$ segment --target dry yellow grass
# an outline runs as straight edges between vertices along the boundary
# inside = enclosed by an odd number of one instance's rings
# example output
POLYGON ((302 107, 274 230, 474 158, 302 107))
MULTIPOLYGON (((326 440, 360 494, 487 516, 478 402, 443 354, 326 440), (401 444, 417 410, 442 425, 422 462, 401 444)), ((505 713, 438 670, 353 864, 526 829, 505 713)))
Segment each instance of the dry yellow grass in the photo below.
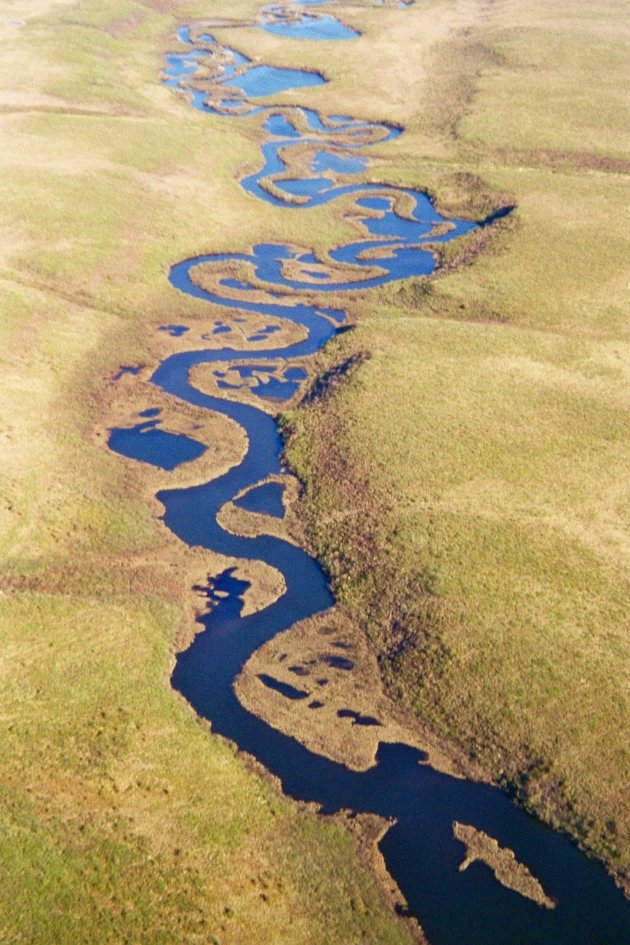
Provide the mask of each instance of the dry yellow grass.
MULTIPOLYGON (((338 593, 372 640, 391 690, 542 817, 571 831, 623 878, 630 867, 630 808, 624 783, 628 764, 628 567, 630 499, 627 473, 630 445, 627 417, 628 325, 627 142, 621 116, 629 95, 621 77, 628 64, 619 5, 575 3, 570 14, 545 0, 464 6, 471 26, 432 42, 425 23, 442 4, 425 4, 407 12, 405 50, 428 40, 423 55, 403 59, 410 74, 419 60, 419 98, 401 96, 400 117, 410 130, 382 151, 382 161, 371 174, 429 187, 442 205, 481 214, 494 204, 517 204, 473 262, 428 284, 392 285, 355 303, 356 331, 329 349, 322 370, 362 349, 372 356, 336 395, 289 418, 289 455, 307 484, 305 507, 315 545, 332 571, 338 593), (424 62, 430 62, 431 82, 424 83, 424 62)), ((402 57, 382 47, 380 69, 400 75, 402 57)), ((370 108, 387 115, 388 90, 374 86, 370 108)))
MULTIPOLYGON (((209 12, 207 4, 106 2, 43 5, 29 0, 18 7, 25 25, 8 28, 1 17, 16 15, 17 5, 4 4, 0 18, 0 189, 5 224, 0 249, 3 372, 0 525, 3 571, 0 598, 2 745, 0 807, 0 940, 17 945, 186 942, 347 943, 370 937, 381 942, 410 942, 414 933, 392 913, 387 898, 367 869, 355 837, 283 801, 276 790, 210 733, 173 694, 168 680, 176 646, 194 631, 197 601, 189 589, 218 564, 215 558, 178 548, 162 527, 150 491, 164 482, 148 479, 105 448, 107 427, 158 401, 146 380, 164 351, 160 323, 205 317, 204 305, 179 298, 165 279, 170 262, 207 248, 233 248, 234 234, 243 231, 244 244, 280 227, 278 214, 253 220, 250 203, 234 179, 234 166, 257 160, 257 128, 205 122, 158 82, 164 51, 172 43, 178 17, 209 12), (114 395, 112 379, 121 363, 145 366, 132 390, 123 379, 114 395)), ((200 434, 208 439, 205 474, 230 463, 243 445, 210 416, 200 434)), ((279 591, 276 576, 245 562, 240 569, 254 583, 248 606, 258 607, 279 591)), ((200 419, 165 402, 173 428, 186 431, 200 419)), ((215 1, 212 10, 223 16, 233 5, 215 1)))
POLYGON ((505 886, 532 900, 541 906, 550 909, 555 907, 554 901, 547 896, 541 884, 524 865, 517 860, 512 850, 501 846, 493 838, 471 826, 454 821, 453 826, 453 835, 465 845, 466 855, 459 868, 463 872, 475 861, 483 862, 492 870, 497 880, 505 886))

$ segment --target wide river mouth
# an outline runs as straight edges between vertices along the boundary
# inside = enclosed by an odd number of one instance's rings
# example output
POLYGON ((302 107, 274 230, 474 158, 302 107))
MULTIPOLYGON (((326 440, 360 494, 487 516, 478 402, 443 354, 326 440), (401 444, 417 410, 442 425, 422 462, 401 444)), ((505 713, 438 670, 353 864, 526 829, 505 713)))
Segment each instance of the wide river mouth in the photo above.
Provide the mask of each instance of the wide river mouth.
MULTIPOLYGON (((241 613, 247 584, 230 569, 212 577, 204 591, 210 605, 191 647, 178 655, 171 682, 213 729, 259 760, 295 799, 317 803, 325 814, 343 810, 377 814, 395 821, 379 843, 386 866, 433 945, 626 945, 630 940, 630 905, 599 864, 585 857, 574 844, 527 815, 495 787, 456 778, 433 769, 423 752, 403 744, 380 743, 375 766, 361 773, 314 753, 243 708, 232 686, 251 654, 277 634, 335 604, 320 564, 294 544, 267 534, 247 539, 224 530, 217 521, 221 508, 231 500, 252 511, 282 518, 282 443, 275 417, 256 406, 251 395, 276 406, 293 396, 307 380, 303 359, 315 353, 345 325, 345 311, 325 306, 326 294, 364 290, 396 280, 430 275, 435 268, 437 247, 495 219, 474 222, 442 216, 423 191, 364 181, 370 145, 397 137, 402 130, 391 125, 266 101, 284 89, 313 86, 327 81, 322 74, 259 64, 217 41, 202 23, 178 30, 178 50, 168 54, 163 80, 197 110, 232 121, 258 115, 265 135, 260 170, 240 181, 249 194, 292 212, 340 199, 361 237, 318 257, 310 248, 276 242, 183 260, 173 265, 169 276, 174 289, 208 302, 210 348, 179 351, 165 358, 150 378, 155 387, 186 403, 221 414, 238 424, 247 435, 247 450, 240 463, 208 483, 158 492, 166 526, 184 543, 235 558, 265 562, 283 575, 287 589, 273 604, 247 617, 241 613), (537 880, 547 896, 547 908, 498 881, 493 871, 479 859, 461 871, 467 849, 454 832, 454 822, 471 826, 509 849, 537 880), (240 316, 252 313, 272 321, 242 343, 234 326, 240 316), (213 364, 218 394, 206 394, 191 381, 193 367, 213 364), (300 327, 300 341, 261 349, 278 330, 278 319, 300 327), (247 403, 235 399, 240 389, 248 390, 247 403)), ((158 407, 140 412, 132 425, 111 430, 109 446, 124 456, 169 471, 202 455, 205 446, 193 438, 164 430, 158 407)), ((262 9, 257 25, 291 41, 305 40, 360 42, 359 34, 343 25, 316 1, 286 2, 262 9)), ((164 325, 163 330, 180 340, 189 329, 187 325, 164 325)), ((282 686, 269 677, 266 684, 282 693, 282 686)))

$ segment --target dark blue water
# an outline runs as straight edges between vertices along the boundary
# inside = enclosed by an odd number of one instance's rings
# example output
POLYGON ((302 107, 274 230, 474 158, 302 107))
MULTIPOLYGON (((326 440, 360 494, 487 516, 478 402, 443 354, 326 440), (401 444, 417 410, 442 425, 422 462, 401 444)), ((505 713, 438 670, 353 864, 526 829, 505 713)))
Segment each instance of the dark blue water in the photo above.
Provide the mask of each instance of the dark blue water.
POLYGON ((121 366, 118 371, 113 377, 113 381, 119 381, 123 376, 128 375, 138 375, 141 370, 141 366, 121 366))
POLYGON ((257 678, 268 688, 281 694, 286 698, 293 700, 301 700, 308 697, 308 693, 293 686, 266 674, 259 674, 257 678))
POLYGON ((283 501, 284 487, 280 482, 270 482, 254 488, 241 497, 234 500, 234 504, 245 510, 283 519, 285 512, 283 501))
POLYGON ((353 724, 361 726, 380 726, 383 724, 376 718, 371 716, 363 715, 361 713, 348 709, 342 709, 337 711, 337 716, 340 718, 350 718, 353 720, 353 724))
MULTIPOLYGON (((129 458, 148 463, 162 469, 171 471, 183 463, 191 461, 202 455, 207 448, 196 440, 180 434, 174 434, 158 428, 159 420, 147 420, 129 428, 113 428, 110 432, 108 443, 109 448, 129 458)), ((154 411, 144 411, 142 415, 152 415, 154 411)))
POLYGON ((190 330, 186 325, 179 325, 171 324, 169 325, 160 326, 159 330, 168 334, 174 337, 180 337, 190 330))
MULTIPOLYGON (((203 628, 186 651, 178 655, 171 683, 218 732, 255 757, 280 779, 289 796, 319 804, 326 814, 344 809, 374 813, 396 821, 379 844, 388 868, 434 945, 626 945, 630 940, 630 906, 599 865, 583 856, 571 842, 532 819, 494 787, 458 779, 432 769, 423 753, 403 744, 380 744, 375 766, 362 774, 315 754, 242 708, 232 684, 253 652, 277 634, 335 604, 319 562, 290 543, 265 534, 249 539, 225 532, 216 521, 223 504, 246 492, 236 503, 256 501, 268 477, 282 472, 282 445, 276 419, 254 405, 198 391, 189 378, 194 365, 217 363, 217 381, 227 386, 226 397, 241 386, 260 394, 270 383, 304 385, 303 370, 289 362, 313 354, 344 326, 345 312, 312 301, 315 296, 367 288, 398 279, 430 274, 436 266, 431 245, 461 236, 484 221, 450 220, 437 212, 424 192, 388 185, 356 182, 362 167, 342 160, 363 161, 368 146, 401 133, 385 123, 372 124, 345 115, 325 116, 304 107, 254 106, 241 94, 248 83, 241 78, 259 67, 190 27, 178 31, 185 51, 168 55, 164 82, 185 94, 194 108, 230 119, 258 114, 268 138, 262 148, 262 168, 242 183, 251 194, 295 211, 344 196, 364 229, 363 239, 334 249, 327 260, 318 260, 310 249, 275 243, 259 244, 249 251, 204 255, 174 264, 169 275, 172 287, 209 304, 209 335, 245 313, 260 315, 263 325, 251 338, 269 340, 265 319, 286 319, 305 329, 304 339, 289 346, 247 351, 234 347, 178 352, 165 359, 154 372, 151 382, 180 401, 224 414, 247 432, 248 448, 240 464, 207 484, 158 492, 166 526, 186 544, 203 547, 230 557, 263 561, 283 574, 287 589, 277 601, 255 615, 242 616, 243 596, 248 586, 230 568, 194 590, 207 599, 207 612, 199 620, 203 628), (544 909, 498 883, 489 868, 477 862, 460 873, 465 847, 453 837, 453 820, 476 826, 513 850, 557 902, 555 910, 544 909), (279 151, 297 145, 312 148, 311 172, 286 184, 275 177, 286 169, 279 151), (217 62, 216 73, 203 90, 188 88, 188 79, 208 60, 217 62), (195 278, 202 267, 207 277, 203 289, 195 278), (239 268, 238 280, 225 272, 235 262, 239 268), (399 213, 402 196, 412 212, 399 213)), ((310 699, 309 707, 320 708, 325 676, 313 680, 303 667, 294 667, 301 688, 264 675, 258 682, 291 699, 310 699)), ((334 641, 319 659, 326 667, 351 673, 354 663, 334 641)), ((379 720, 347 709, 339 724, 379 725, 379 720)), ((144 423, 125 434, 140 440, 153 430, 144 423)))
MULTIPOLYGON (((254 395, 266 400, 280 402, 289 400, 297 391, 301 383, 307 376, 305 369, 298 367, 278 367, 255 364, 253 365, 234 365, 228 370, 217 370, 213 372, 219 389, 230 390, 240 390, 247 389, 254 395)), ((252 335, 248 340, 252 342, 266 340, 269 334, 252 335)))

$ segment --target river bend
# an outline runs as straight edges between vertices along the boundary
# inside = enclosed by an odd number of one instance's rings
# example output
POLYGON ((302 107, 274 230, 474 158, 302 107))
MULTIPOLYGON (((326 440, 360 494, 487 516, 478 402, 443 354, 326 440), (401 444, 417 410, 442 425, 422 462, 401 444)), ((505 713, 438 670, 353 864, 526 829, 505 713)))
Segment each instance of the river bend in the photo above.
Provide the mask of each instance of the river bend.
MULTIPOLYGON (((322 567, 302 549, 268 534, 249 539, 224 531, 216 518, 224 505, 250 489, 251 508, 282 515, 277 496, 255 499, 256 486, 282 474, 282 444, 276 419, 263 409, 232 399, 240 387, 274 405, 293 397, 305 383, 307 371, 291 362, 316 353, 345 324, 346 312, 326 306, 327 293, 348 293, 434 272, 438 246, 492 222, 448 218, 437 212, 426 193, 414 189, 364 181, 371 145, 398 137, 402 130, 386 122, 371 122, 345 115, 324 115, 312 108, 269 103, 273 96, 287 88, 307 88, 327 81, 322 74, 262 65, 218 41, 202 23, 179 29, 177 50, 168 54, 163 80, 197 110, 232 121, 257 115, 264 133, 260 169, 240 181, 249 195, 295 212, 337 200, 356 225, 359 238, 319 257, 308 247, 271 243, 183 260, 170 268, 173 288, 208 303, 212 335, 225 334, 226 346, 176 353, 164 359, 151 376, 153 385, 184 402, 225 415, 246 431, 248 447, 239 465, 208 483, 158 492, 166 525, 182 542, 235 558, 261 561, 283 574, 287 589, 273 604, 248 617, 241 613, 246 584, 231 569, 211 577, 204 590, 209 606, 190 648, 178 655, 171 682, 213 729, 262 762, 292 798, 317 803, 325 814, 346 810, 377 814, 395 822, 379 843, 387 867, 433 945, 626 945, 630 940, 630 906, 599 864, 582 855, 573 844, 526 814, 494 787, 458 779, 431 768, 424 753, 405 745, 381 743, 374 767, 358 773, 314 753, 247 711, 238 701, 232 685, 252 653, 277 634, 335 604, 322 567), (556 906, 547 909, 498 883, 489 867, 478 861, 461 873, 464 848, 452 833, 454 820, 471 825, 509 847, 539 881, 556 906), (247 350, 231 342, 239 312, 287 320, 301 327, 302 339, 289 346, 255 349, 278 329, 275 322, 251 337, 247 350), (190 379, 195 365, 215 363, 219 396, 202 392, 190 379)), ((137 425, 111 430, 109 446, 125 456, 169 470, 196 458, 195 441, 163 429, 157 408, 143 411, 137 425)), ((256 25, 292 41, 360 42, 359 33, 345 26, 316 0, 288 1, 263 8, 256 25)), ((172 324, 163 329, 180 338, 189 328, 172 324)))

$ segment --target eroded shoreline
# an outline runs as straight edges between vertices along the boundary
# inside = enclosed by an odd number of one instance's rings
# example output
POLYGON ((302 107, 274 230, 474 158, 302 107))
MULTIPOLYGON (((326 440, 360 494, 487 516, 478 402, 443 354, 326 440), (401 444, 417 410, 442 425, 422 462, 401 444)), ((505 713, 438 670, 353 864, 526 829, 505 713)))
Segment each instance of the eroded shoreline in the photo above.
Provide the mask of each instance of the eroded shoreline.
MULTIPOLYGON (((246 582, 228 571, 210 581, 205 591, 213 609, 200 620, 205 628, 180 658, 174 676, 174 684, 212 725, 278 775, 289 794, 334 810, 336 804, 399 820, 381 843, 390 870, 418 918, 436 943, 458 941, 458 929, 439 928, 439 917, 430 915, 431 904, 447 910, 467 899, 469 911, 487 893, 499 922, 502 910, 519 911, 511 898, 487 885, 485 874, 467 888, 450 874, 454 859, 449 852, 441 877, 425 874, 424 881, 432 881, 434 903, 421 904, 408 874, 409 856, 416 857, 426 823, 421 811, 397 808, 400 774, 406 778, 405 791, 429 770, 438 780, 427 787, 451 793, 455 805, 470 802, 459 792, 474 788, 465 781, 456 786, 439 773, 417 762, 425 760, 421 752, 401 746, 381 747, 377 766, 366 773, 361 784, 342 766, 328 764, 289 738, 280 735, 244 710, 232 692, 231 683, 254 648, 300 620, 327 609, 333 602, 320 568, 300 549, 265 535, 247 539, 226 532, 215 522, 221 508, 233 495, 271 475, 281 474, 279 437, 272 418, 251 402, 270 379, 258 369, 255 386, 225 380, 225 365, 309 356, 333 335, 343 313, 324 309, 309 300, 290 304, 294 292, 342 291, 369 287, 409 275, 427 274, 433 267, 432 246, 472 228, 470 223, 445 232, 434 230, 444 219, 415 220, 425 230, 408 242, 384 236, 383 227, 413 225, 415 221, 398 215, 387 185, 338 185, 338 175, 324 177, 328 184, 308 197, 313 202, 358 192, 359 221, 367 237, 358 244, 340 248, 327 266, 307 251, 279 245, 254 247, 253 252, 202 257, 174 267, 171 282, 183 292, 230 310, 290 319, 307 328, 307 339, 287 348, 262 348, 253 356, 239 347, 171 355, 153 375, 154 385, 197 408, 215 410, 237 422, 247 431, 250 445, 240 464, 209 483, 160 493, 167 526, 187 544, 264 562, 289 576, 286 594, 260 614, 243 617, 241 606, 246 582), (215 376, 213 394, 191 385, 191 368, 212 363, 221 364, 224 378, 215 376), (380 781, 386 773, 391 805, 372 794, 375 772, 380 781), (191 270, 202 265, 214 269, 209 289, 190 276, 191 270), (227 383, 235 392, 244 388, 248 401, 226 400, 219 390, 227 383), (235 268, 249 274, 247 278, 220 275, 235 268), (309 777, 294 781, 295 763, 309 777), (338 778, 332 796, 325 792, 331 777, 338 778), (361 801, 357 805, 347 803, 349 796, 361 801), (247 638, 234 640, 227 636, 239 634, 247 638), (356 278, 363 268, 368 278, 356 278), (252 298, 259 291, 267 300, 252 298), (400 853, 405 845, 415 852, 400 853)), ((514 846, 519 847, 519 828, 529 823, 485 787, 476 796, 478 809, 495 802, 502 812, 498 823, 487 810, 489 832, 510 834, 514 846)), ((243 113, 242 102, 208 106, 208 91, 196 85, 192 93, 194 107, 234 117, 235 106, 243 113)), ((330 133, 331 128, 314 113, 302 110, 310 135, 330 133)), ((190 51, 177 67, 170 56, 170 82, 192 73, 190 51)), ((347 135, 364 135, 365 124, 346 119, 331 123, 347 135)), ((212 56, 212 43, 202 38, 197 47, 188 32, 185 41, 205 59, 212 56)), ((277 157, 299 131, 293 124, 272 150, 277 157)), ((273 107, 245 105, 245 114, 268 112, 268 120, 274 117, 273 107)), ((521 904, 521 931, 529 929, 534 916, 521 904)), ((290 381, 281 369, 274 380, 281 385, 290 381)), ((568 935, 574 926, 559 908, 568 935)), ((420 193, 406 191, 419 207, 420 193)), ((554 942, 564 940, 556 922, 554 942)), ((438 848, 446 847, 446 833, 442 833, 438 848)), ((271 199, 261 184, 258 195, 271 199)), ((295 205, 290 192, 285 204, 295 205)), ((547 933, 541 923, 541 943, 547 933)), ((269 159, 262 171, 269 175, 269 159)))

